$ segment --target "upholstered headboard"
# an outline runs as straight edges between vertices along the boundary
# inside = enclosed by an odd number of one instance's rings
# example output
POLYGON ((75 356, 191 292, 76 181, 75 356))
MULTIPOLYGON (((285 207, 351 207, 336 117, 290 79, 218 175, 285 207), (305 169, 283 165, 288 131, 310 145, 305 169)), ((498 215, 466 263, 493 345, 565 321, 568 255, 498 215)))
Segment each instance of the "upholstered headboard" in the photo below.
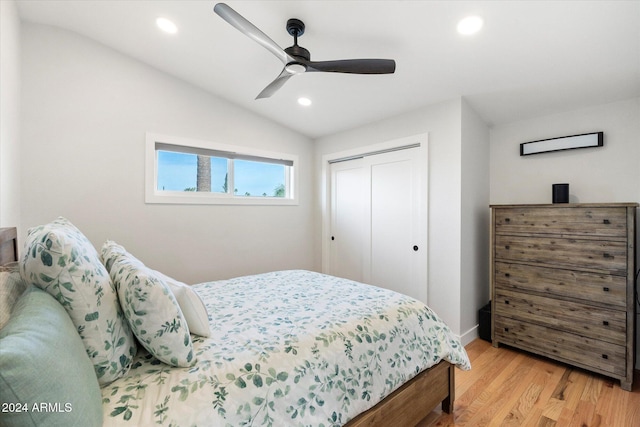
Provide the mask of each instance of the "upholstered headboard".
POLYGON ((0 265, 3 265, 18 261, 18 251, 17 232, 15 227, 8 227, 6 228, 0 228, 0 265))

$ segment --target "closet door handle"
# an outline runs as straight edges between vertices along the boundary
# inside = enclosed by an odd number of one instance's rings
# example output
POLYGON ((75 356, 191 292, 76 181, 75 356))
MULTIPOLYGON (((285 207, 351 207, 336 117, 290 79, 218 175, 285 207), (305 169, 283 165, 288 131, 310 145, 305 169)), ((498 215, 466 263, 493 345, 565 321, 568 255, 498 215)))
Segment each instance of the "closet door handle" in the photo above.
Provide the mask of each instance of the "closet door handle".
POLYGON ((414 245, 413 248, 413 250, 417 252, 419 249, 420 248, 416 245, 414 245))

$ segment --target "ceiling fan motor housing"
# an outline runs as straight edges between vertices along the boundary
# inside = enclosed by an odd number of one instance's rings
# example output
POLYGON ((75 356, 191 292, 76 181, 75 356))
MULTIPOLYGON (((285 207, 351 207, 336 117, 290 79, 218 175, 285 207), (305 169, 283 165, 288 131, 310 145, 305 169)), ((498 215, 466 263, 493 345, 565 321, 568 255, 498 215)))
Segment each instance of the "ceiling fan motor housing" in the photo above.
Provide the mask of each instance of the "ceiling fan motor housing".
POLYGON ((310 60, 310 52, 306 49, 302 47, 297 45, 292 46, 284 49, 287 54, 294 57, 299 57, 304 59, 308 61, 310 60))

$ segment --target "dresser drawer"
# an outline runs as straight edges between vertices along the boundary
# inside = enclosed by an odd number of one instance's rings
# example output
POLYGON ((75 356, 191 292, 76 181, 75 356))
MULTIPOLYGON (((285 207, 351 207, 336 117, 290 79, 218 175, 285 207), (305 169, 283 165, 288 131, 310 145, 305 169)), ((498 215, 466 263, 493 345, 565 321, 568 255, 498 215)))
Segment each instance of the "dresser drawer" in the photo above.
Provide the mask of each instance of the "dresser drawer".
POLYGON ((495 235, 495 260, 506 260, 547 265, 561 268, 597 270, 611 274, 626 276, 627 272, 627 248, 626 242, 589 240, 580 239, 528 236, 495 235))
POLYGON ((520 233, 525 234, 534 233, 585 236, 594 236, 627 238, 627 225, 626 208, 606 207, 554 207, 532 208, 528 207, 516 208, 503 208, 495 210, 495 233, 520 233))
POLYGON ((506 289, 537 292, 577 299, 588 303, 596 302, 611 306, 614 309, 626 310, 627 302, 626 277, 604 274, 588 273, 562 269, 558 269, 511 263, 495 262, 494 283, 497 287, 506 289))
POLYGON ((624 377, 626 373, 626 347, 618 345, 614 345, 600 340, 596 340, 551 328, 500 316, 496 316, 494 322, 494 340, 526 350, 608 375, 624 377))
POLYGON ((577 302, 545 297, 504 289, 495 288, 495 311, 497 316, 502 316, 551 328, 559 329, 597 340, 601 340, 613 344, 626 345, 626 312, 622 311, 604 309, 577 302))

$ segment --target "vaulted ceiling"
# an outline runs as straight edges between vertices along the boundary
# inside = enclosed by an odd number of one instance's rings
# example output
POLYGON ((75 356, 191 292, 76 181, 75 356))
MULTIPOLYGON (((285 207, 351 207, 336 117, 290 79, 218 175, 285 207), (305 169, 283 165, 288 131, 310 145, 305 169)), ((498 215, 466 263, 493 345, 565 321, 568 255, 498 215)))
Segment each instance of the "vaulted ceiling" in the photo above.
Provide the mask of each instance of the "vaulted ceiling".
POLYGON ((272 53, 239 32, 212 11, 216 1, 120 0, 17 0, 18 8, 22 20, 61 27, 84 35, 245 108, 314 138, 362 125, 446 100, 463 97, 490 126, 640 95, 640 1, 266 1, 226 1, 229 5, 284 48, 294 44, 285 27, 288 18, 302 19, 307 28, 298 43, 311 51, 312 60, 359 58, 392 58, 398 64, 394 75, 356 75, 313 72, 292 77, 272 98, 255 100, 256 95, 282 71, 282 64, 272 53), (469 15, 481 16, 485 24, 479 33, 467 37, 456 32, 457 21, 469 15), (177 34, 162 33, 155 24, 158 17, 168 18, 178 26, 177 34), (296 102, 303 95, 313 102, 306 108, 296 102))

